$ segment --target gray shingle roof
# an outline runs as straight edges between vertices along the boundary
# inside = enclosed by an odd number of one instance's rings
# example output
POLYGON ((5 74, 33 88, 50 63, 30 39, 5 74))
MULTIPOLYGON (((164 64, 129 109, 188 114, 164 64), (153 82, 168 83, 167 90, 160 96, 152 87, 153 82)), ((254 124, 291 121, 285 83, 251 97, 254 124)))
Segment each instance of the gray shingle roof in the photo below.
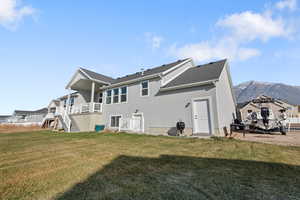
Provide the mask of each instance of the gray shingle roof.
POLYGON ((17 110, 14 111, 14 114, 16 115, 20 115, 35 114, 46 114, 48 113, 48 109, 47 108, 44 108, 34 111, 17 110))
POLYGON ((0 119, 6 119, 11 117, 11 115, 0 115, 0 119))
MULTIPOLYGON (((68 97, 68 95, 63 95, 65 96, 62 96, 55 100, 61 100, 69 98, 68 97)), ((70 94, 72 98, 73 97, 77 97, 79 92, 74 92, 70 94)))
POLYGON ((82 68, 80 68, 81 70, 87 74, 90 78, 105 82, 110 83, 111 83, 115 80, 112 78, 98 73, 82 68))
POLYGON ((226 58, 225 60, 221 60, 219 61, 206 64, 190 68, 173 80, 163 87, 164 88, 173 87, 188 84, 194 83, 203 82, 211 80, 218 79, 225 65, 226 61, 226 58))
POLYGON ((115 79, 112 83, 113 84, 119 83, 135 79, 143 77, 160 73, 165 71, 189 59, 187 58, 188 59, 178 60, 178 61, 163 65, 162 65, 158 67, 153 68, 145 70, 143 76, 140 71, 134 74, 129 75, 115 79))

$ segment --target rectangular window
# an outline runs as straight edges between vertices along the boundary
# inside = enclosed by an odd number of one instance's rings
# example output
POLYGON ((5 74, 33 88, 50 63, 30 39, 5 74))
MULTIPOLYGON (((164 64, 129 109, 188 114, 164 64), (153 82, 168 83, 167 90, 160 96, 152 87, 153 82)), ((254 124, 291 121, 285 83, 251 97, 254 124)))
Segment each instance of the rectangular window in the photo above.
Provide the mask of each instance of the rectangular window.
POLYGON ((149 81, 143 81, 141 84, 141 96, 148 96, 149 94, 149 81))
POLYGON ((115 88, 114 90, 113 88, 113 103, 119 103, 119 88, 115 88))
POLYGON ((122 87, 121 90, 121 102, 127 102, 127 87, 122 87))
POLYGON ((99 94, 98 103, 103 103, 103 92, 100 92, 99 94))
POLYGON ((74 105, 75 99, 76 98, 72 97, 70 99, 70 105, 73 106, 74 105))
POLYGON ((120 121, 121 117, 122 116, 111 116, 111 127, 116 128, 120 127, 119 126, 120 121))
POLYGON ((63 105, 65 109, 67 105, 67 99, 64 99, 63 103, 65 104, 63 105))
POLYGON ((109 89, 106 93, 106 104, 111 104, 112 91, 110 90, 109 89))
POLYGON ((56 108, 55 107, 51 107, 53 108, 50 108, 50 113, 55 113, 56 112, 56 108))

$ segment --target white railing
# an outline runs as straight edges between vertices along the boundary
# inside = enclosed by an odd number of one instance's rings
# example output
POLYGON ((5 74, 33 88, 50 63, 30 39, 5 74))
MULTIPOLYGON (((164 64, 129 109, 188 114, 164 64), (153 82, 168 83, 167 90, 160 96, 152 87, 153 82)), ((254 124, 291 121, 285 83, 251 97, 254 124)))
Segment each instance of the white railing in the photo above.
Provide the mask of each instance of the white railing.
POLYGON ((55 113, 48 113, 46 117, 43 119, 43 123, 46 119, 53 118, 56 116, 61 116, 66 126, 68 132, 70 132, 72 122, 69 115, 72 114, 90 113, 99 112, 97 113, 102 112, 102 103, 84 103, 86 104, 82 104, 70 106, 69 107, 68 109, 62 106, 58 107, 56 107, 56 109, 55 113))
POLYGON ((87 113, 102 112, 102 103, 84 103, 86 104, 82 104, 70 106, 69 114, 74 114, 87 113))
POLYGON ((71 128, 71 120, 68 113, 67 113, 65 109, 65 112, 61 113, 63 114, 61 115, 64 122, 66 126, 67 130, 67 132, 70 132, 71 128))

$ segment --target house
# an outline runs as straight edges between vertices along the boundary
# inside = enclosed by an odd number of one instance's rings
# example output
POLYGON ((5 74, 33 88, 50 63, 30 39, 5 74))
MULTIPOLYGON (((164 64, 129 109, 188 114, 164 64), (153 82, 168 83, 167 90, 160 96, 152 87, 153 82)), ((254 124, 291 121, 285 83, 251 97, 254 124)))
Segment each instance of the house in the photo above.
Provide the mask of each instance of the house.
POLYGON ((11 115, 0 115, 0 124, 7 123, 8 123, 8 121, 11 117, 11 115))
POLYGON ((8 123, 21 124, 27 125, 36 124, 41 124, 43 120, 48 112, 48 109, 46 108, 42 108, 44 109, 34 110, 36 111, 19 110, 15 110, 11 117, 8 119, 8 123))
POLYGON ((160 135, 173 135, 176 131, 176 124, 179 120, 185 123, 184 135, 224 135, 224 130, 225 126, 229 130, 230 125, 234 119, 236 106, 232 85, 228 61, 222 60, 202 65, 196 66, 192 59, 184 59, 157 67, 139 71, 139 72, 115 79, 83 68, 79 68, 72 77, 66 87, 68 90, 76 92, 51 102, 49 109, 53 111, 66 131, 72 132, 85 131, 94 131, 97 124, 109 129, 151 134, 160 135))
POLYGON ((279 99, 276 99, 265 95, 261 95, 249 101, 244 103, 239 103, 237 106, 238 112, 239 110, 240 119, 244 121, 248 115, 248 111, 252 111, 255 112, 260 113, 260 108, 263 107, 267 107, 271 109, 269 110, 272 110, 274 117, 277 118, 280 114, 280 110, 285 109, 286 113, 289 118, 294 117, 298 117, 298 107, 285 102, 279 99))

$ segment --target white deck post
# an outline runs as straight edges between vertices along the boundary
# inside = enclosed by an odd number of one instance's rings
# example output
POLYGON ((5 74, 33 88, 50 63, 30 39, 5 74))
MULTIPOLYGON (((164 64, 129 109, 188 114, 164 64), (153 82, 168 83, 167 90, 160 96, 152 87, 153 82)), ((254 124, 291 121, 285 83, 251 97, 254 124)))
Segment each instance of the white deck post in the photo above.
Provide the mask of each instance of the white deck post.
POLYGON ((94 112, 94 101, 95 87, 95 83, 93 80, 92 84, 91 93, 91 99, 90 104, 91 102, 90 108, 91 106, 91 112, 94 112))
POLYGON ((72 89, 68 88, 68 95, 66 105, 66 113, 69 114, 70 112, 70 102, 71 94, 71 90, 72 89))

